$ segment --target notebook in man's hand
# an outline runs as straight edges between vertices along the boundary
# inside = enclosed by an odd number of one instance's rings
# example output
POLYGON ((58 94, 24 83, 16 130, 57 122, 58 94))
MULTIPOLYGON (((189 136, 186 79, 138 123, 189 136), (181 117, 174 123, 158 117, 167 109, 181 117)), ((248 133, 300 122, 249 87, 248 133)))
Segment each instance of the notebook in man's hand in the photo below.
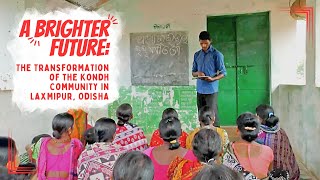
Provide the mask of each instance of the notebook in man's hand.
MULTIPOLYGON (((207 78, 211 76, 199 76, 198 77, 194 77, 191 79, 195 80, 193 79, 198 79, 207 78)), ((214 77, 220 74, 220 72, 218 69, 217 73, 216 73, 212 76, 210 77, 214 77)))
POLYGON ((199 77, 194 77, 191 79, 198 79, 207 78, 211 76, 197 76, 199 77))

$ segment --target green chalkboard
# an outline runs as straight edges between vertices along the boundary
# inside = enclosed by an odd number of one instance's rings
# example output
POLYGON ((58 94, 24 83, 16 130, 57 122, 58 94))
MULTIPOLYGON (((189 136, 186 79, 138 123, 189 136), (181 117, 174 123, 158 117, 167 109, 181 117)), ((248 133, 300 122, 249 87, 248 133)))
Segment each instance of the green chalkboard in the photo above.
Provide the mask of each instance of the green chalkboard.
POLYGON ((120 88, 120 95, 119 99, 108 106, 108 116, 115 119, 115 113, 118 106, 123 103, 130 103, 133 108, 134 119, 132 121, 133 123, 138 125, 143 128, 144 132, 149 135, 158 128, 158 125, 161 119, 162 111, 169 107, 173 107, 178 111, 179 117, 182 123, 182 129, 188 132, 192 130, 198 125, 197 117, 196 94, 196 90, 195 86, 133 86, 125 88, 120 88))

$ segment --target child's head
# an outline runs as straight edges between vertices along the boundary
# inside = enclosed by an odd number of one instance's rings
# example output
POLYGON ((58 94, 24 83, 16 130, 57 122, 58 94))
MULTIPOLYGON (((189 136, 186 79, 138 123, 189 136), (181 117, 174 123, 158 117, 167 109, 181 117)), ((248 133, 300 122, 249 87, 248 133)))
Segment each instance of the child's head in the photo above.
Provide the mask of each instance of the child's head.
POLYGON ((201 127, 211 125, 213 125, 215 121, 215 114, 214 109, 209 106, 202 106, 204 107, 200 108, 199 112, 199 116, 198 117, 201 127))
POLYGON ((31 144, 26 145, 25 149, 26 149, 28 156, 30 162, 35 162, 35 161, 32 157, 33 149, 34 147, 38 142, 41 138, 50 137, 52 137, 48 134, 41 134, 36 136, 32 139, 31 144))
POLYGON ((152 180, 154 176, 154 167, 150 158, 146 155, 139 151, 133 151, 122 154, 115 163, 113 171, 113 180, 123 180, 127 179, 134 180, 152 180))
POLYGON ((41 138, 48 137, 52 137, 48 134, 42 134, 38 135, 33 138, 31 143, 34 144, 36 144, 41 138))
POLYGON ((228 167, 222 164, 223 165, 213 164, 205 166, 199 173, 198 171, 197 175, 191 180, 209 180, 213 179, 226 180, 242 180, 245 178, 239 173, 234 171, 228 167))
POLYGON ((61 113, 59 114, 58 114, 54 117, 52 122, 53 136, 54 137, 57 139, 60 139, 64 134, 70 136, 73 128, 74 120, 73 116, 71 114, 67 113, 61 113))
POLYGON ((279 179, 288 180, 290 179, 289 174, 290 173, 286 170, 278 169, 274 169, 270 172, 269 173, 269 180, 275 180, 279 179))
POLYGON ((255 140, 258 136, 260 128, 260 123, 257 116, 249 112, 241 114, 239 117, 238 117, 236 122, 239 130, 241 134, 241 138, 246 141, 249 142, 251 142, 255 140))
POLYGON ((178 118, 174 117, 169 117, 165 119, 162 119, 159 124, 159 130, 161 138, 166 142, 169 142, 170 144, 169 149, 171 150, 178 149, 180 146, 178 139, 181 135, 182 133, 181 124, 178 118))
POLYGON ((173 108, 168 108, 164 110, 162 114, 162 119, 166 119, 172 117, 178 118, 178 114, 177 111, 173 108))
POLYGON ((127 123, 133 118, 132 107, 130 104, 126 103, 125 104, 121 104, 117 109, 116 111, 116 115, 118 120, 117 124, 120 126, 122 126, 127 123))
POLYGON ((95 143, 95 140, 94 129, 93 127, 88 129, 84 132, 84 136, 86 143, 90 145, 95 143))
POLYGON ((100 118, 100 119, 96 121, 94 128, 95 142, 112 142, 115 136, 116 130, 116 124, 114 120, 109 118, 107 118, 103 117, 105 118, 100 118))
POLYGON ((15 141, 11 138, 5 137, 0 137, 0 167, 6 167, 8 164, 13 163, 17 166, 19 165, 19 161, 18 152, 17 150, 15 141))

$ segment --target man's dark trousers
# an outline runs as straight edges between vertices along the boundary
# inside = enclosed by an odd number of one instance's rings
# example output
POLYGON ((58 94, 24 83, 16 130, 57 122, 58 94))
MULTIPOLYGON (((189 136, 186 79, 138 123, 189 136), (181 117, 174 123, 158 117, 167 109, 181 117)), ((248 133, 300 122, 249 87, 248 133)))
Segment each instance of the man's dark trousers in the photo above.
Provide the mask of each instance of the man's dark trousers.
POLYGON ((212 107, 214 111, 215 115, 215 121, 214 126, 219 127, 220 127, 220 122, 218 114, 218 108, 217 104, 218 100, 218 91, 217 93, 209 94, 203 94, 197 93, 197 101, 198 113, 200 109, 200 108, 206 105, 212 107))

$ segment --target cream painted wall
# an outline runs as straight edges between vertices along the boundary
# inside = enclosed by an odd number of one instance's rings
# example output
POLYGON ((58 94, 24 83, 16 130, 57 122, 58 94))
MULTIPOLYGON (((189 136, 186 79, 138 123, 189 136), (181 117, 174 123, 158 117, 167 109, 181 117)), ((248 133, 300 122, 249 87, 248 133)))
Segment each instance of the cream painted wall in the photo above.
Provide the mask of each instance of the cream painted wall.
MULTIPOLYGON (((44 133, 52 134, 51 125, 52 120, 55 114, 60 113, 55 111, 45 111, 43 112, 37 111, 30 113, 22 112, 11 102, 12 92, 9 90, 1 90, 2 84, 8 89, 13 86, 2 81, 2 75, 4 75, 12 73, 14 65, 9 53, 6 48, 7 44, 10 39, 10 31, 19 21, 22 16, 25 9, 37 7, 39 9, 43 12, 66 7, 76 7, 62 0, 47 0, 43 1, 35 0, 28 0, 24 1, 18 0, 1 0, 0 3, 0 50, 0 122, 0 136, 8 136, 9 131, 12 133, 12 137, 16 140, 19 152, 23 153, 25 145, 30 142, 34 136, 44 133)), ((88 117, 89 123, 92 124, 96 119, 107 115, 107 108, 103 108, 99 109, 90 109, 88 117)))
POLYGON ((14 0, 10 1, 6 0, 0 0, 0 64, 1 62, 0 69, 0 90, 10 89, 14 88, 11 80, 14 64, 6 47, 11 35, 11 29, 15 26, 13 25, 15 24, 11 22, 17 22, 18 18, 22 16, 23 15, 24 5, 24 1, 14 0))
POLYGON ((315 38, 316 42, 316 86, 319 87, 320 87, 320 1, 318 1, 320 0, 316 1, 316 16, 315 14, 316 27, 315 25, 316 29, 315 30, 316 34, 315 38))
POLYGON ((243 0, 241 1, 227 0, 222 1, 218 0, 202 0, 196 1, 174 0, 176 1, 166 0, 159 1, 153 0, 139 0, 131 1, 126 0, 122 1, 111 1, 103 7, 108 10, 116 10, 121 12, 125 25, 125 29, 123 33, 123 38, 121 43, 122 51, 120 58, 124 65, 123 69, 129 70, 122 73, 122 85, 127 86, 131 84, 130 77, 131 76, 130 67, 129 33, 136 32, 154 32, 153 24, 163 24, 170 23, 171 30, 179 30, 188 31, 189 35, 189 56, 190 78, 190 85, 196 82, 191 80, 191 69, 194 52, 199 49, 198 38, 199 31, 206 30, 206 19, 208 15, 213 16, 217 16, 231 14, 238 14, 270 11, 271 55, 271 87, 273 91, 279 84, 297 84, 296 75, 296 57, 295 53, 296 47, 296 21, 291 18, 287 12, 280 10, 289 6, 286 0, 271 0, 265 1, 243 0))
MULTIPOLYGON (((320 179, 320 157, 318 151, 320 147, 320 123, 319 119, 320 115, 320 94, 319 87, 315 87, 315 74, 317 74, 315 65, 319 60, 319 46, 320 41, 316 40, 316 47, 312 43, 314 39, 309 38, 307 41, 306 81, 306 86, 293 86, 281 85, 274 91, 272 96, 273 100, 273 106, 278 117, 280 118, 281 126, 286 131, 288 136, 290 139, 292 147, 296 151, 296 155, 302 159, 302 161, 306 166, 308 170, 312 172, 320 179)), ((316 30, 316 38, 319 38, 319 22, 320 8, 318 0, 307 0, 308 6, 316 7, 316 22, 315 26, 316 30), (317 6, 313 5, 318 2, 317 6)))

